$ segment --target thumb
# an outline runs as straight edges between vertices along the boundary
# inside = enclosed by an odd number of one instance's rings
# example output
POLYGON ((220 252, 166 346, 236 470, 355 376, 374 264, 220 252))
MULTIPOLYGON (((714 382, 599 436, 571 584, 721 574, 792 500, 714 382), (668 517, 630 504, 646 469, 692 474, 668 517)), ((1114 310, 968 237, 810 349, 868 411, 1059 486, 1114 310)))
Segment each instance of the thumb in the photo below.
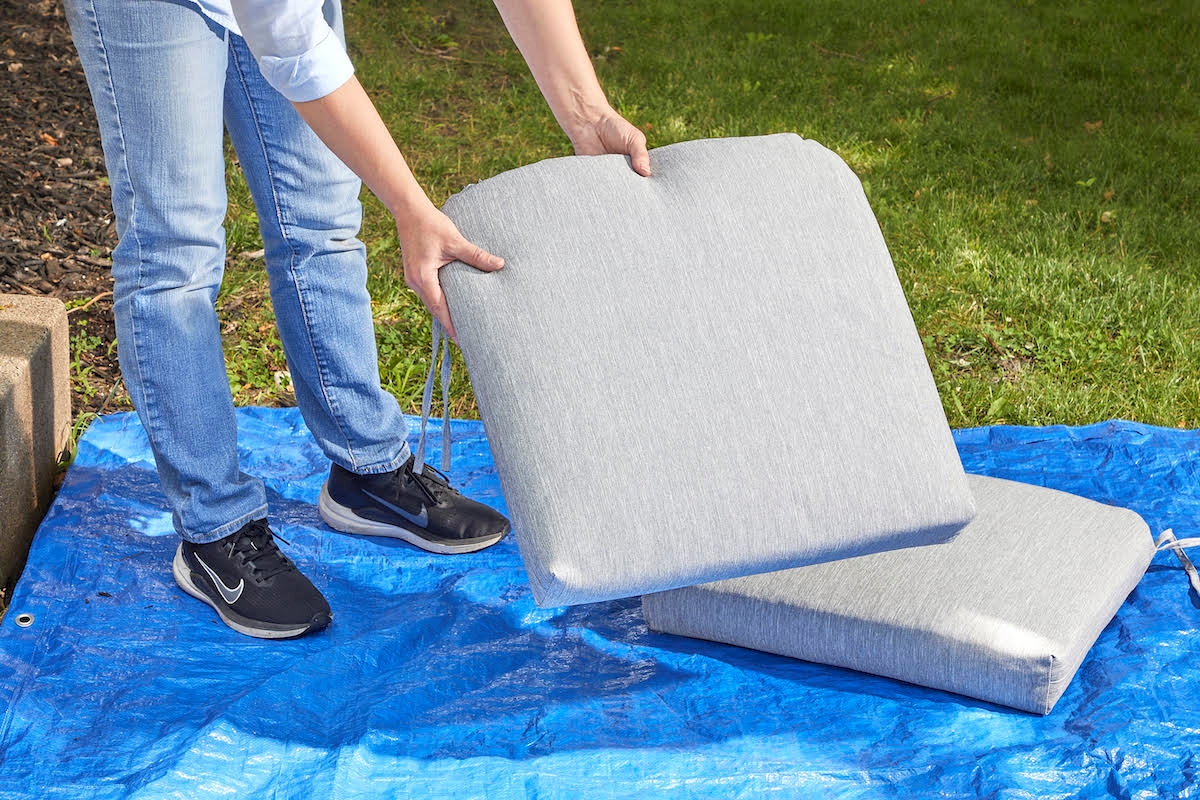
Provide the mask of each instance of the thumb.
POLYGON ((482 248, 464 239, 460 245, 453 254, 454 258, 479 270, 490 272, 504 268, 504 260, 500 257, 490 253, 482 248))
POLYGON ((636 129, 630 136, 628 150, 631 160, 631 165, 635 172, 644 177, 649 177, 651 173, 650 159, 644 134, 636 129))

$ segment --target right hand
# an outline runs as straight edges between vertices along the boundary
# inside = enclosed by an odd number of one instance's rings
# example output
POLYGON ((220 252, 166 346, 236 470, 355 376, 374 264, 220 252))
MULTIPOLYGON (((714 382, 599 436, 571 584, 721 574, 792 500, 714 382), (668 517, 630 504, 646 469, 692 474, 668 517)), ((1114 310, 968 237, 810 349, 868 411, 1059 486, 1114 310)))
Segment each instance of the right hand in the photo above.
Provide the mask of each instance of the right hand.
POLYGON ((431 206, 415 218, 396 219, 402 252, 404 278, 407 286, 416 293, 424 305, 443 326, 451 339, 457 342, 456 334, 445 297, 440 286, 439 271, 445 265, 457 260, 485 272, 497 271, 505 266, 503 259, 482 249, 465 238, 450 219, 440 211, 431 206))
POLYGON ((627 155, 635 172, 645 177, 651 176, 651 169, 645 134, 617 112, 609 107, 601 115, 569 134, 577 155, 620 154, 627 155))

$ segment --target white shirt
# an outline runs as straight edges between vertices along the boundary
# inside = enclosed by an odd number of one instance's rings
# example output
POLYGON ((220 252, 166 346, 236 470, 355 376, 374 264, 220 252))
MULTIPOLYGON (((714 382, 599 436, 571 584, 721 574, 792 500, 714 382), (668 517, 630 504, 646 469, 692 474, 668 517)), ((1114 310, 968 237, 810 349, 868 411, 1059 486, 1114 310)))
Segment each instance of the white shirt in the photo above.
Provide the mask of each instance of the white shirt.
POLYGON ((323 15, 323 0, 191 0, 211 20, 244 38, 268 83, 290 101, 301 102, 319 99, 343 85, 353 74, 354 70, 342 43, 323 15))

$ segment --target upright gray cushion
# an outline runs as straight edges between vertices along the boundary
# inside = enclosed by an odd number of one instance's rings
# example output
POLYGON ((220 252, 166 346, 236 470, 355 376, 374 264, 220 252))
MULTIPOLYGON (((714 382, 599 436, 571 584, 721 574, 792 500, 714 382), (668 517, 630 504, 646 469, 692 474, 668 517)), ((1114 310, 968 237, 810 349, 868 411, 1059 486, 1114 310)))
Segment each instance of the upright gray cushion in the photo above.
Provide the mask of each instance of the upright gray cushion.
POLYGON ((507 259, 506 269, 488 275, 456 263, 441 271, 444 286, 535 597, 543 606, 595 601, 947 539, 973 516, 973 503, 917 333, 875 218, 854 173, 831 151, 793 135, 685 142, 652 151, 653 177, 639 177, 621 156, 559 158, 516 169, 467 188, 444 207, 468 238, 507 259))
POLYGON ((1050 713, 1095 640, 1144 573, 1155 551, 1150 531, 1138 514, 1054 490, 992 478, 969 476, 979 514, 952 542, 713 583, 645 596, 643 608, 647 624, 654 630, 724 642, 903 680, 1041 714, 1050 713))

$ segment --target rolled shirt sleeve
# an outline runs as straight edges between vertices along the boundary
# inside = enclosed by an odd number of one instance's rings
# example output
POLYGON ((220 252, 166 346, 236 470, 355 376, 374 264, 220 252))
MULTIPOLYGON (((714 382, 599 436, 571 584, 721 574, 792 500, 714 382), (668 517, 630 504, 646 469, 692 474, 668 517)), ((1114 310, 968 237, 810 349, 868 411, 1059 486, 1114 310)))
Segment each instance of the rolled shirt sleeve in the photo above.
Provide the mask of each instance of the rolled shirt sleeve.
POLYGON ((230 0, 231 10, 241 34, 254 55, 267 82, 291 102, 304 102, 319 99, 343 85, 353 75, 354 70, 341 40, 325 19, 321 0, 230 0))

